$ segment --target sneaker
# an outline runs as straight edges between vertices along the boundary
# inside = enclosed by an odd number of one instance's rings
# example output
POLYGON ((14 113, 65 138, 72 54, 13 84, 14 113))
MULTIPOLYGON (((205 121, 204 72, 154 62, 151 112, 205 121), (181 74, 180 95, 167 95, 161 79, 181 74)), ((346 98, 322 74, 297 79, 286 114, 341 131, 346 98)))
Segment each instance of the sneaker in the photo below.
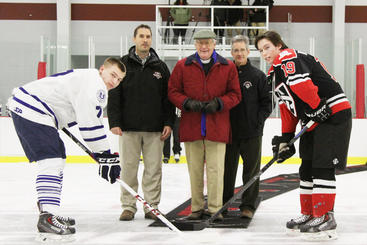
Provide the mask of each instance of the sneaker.
POLYGON ((152 213, 152 211, 151 211, 147 213, 145 213, 145 219, 158 220, 158 217, 152 213))
POLYGON ((334 216, 334 212, 330 211, 324 215, 320 217, 315 217, 313 218, 305 224, 301 225, 300 227, 300 231, 303 236, 304 240, 316 240, 320 241, 325 240, 333 240, 337 238, 336 231, 336 229, 337 225, 334 216))
POLYGON ((121 214, 119 220, 122 221, 130 221, 134 219, 135 213, 129 210, 124 210, 121 214))
POLYGON ((180 159, 180 154, 175 154, 174 157, 176 163, 179 163, 180 159))
POLYGON ((248 209, 243 209, 242 211, 241 209, 240 217, 243 218, 247 218, 252 219, 254 214, 254 212, 248 209))
POLYGON ((298 235, 300 231, 300 226, 307 223, 309 221, 313 218, 312 215, 306 215, 302 214, 300 217, 293 219, 292 219, 286 223, 287 233, 289 235, 298 235))
POLYGON ((167 164, 169 162, 169 158, 168 157, 164 157, 163 162, 163 163, 167 164))
POLYGON ((193 212, 188 216, 187 217, 188 220, 201 220, 203 216, 204 212, 204 210, 198 210, 200 211, 195 211, 193 212))
POLYGON ((70 227, 64 224, 57 219, 57 216, 47 212, 42 212, 39 217, 39 219, 37 225, 38 231, 41 233, 48 233, 60 235, 68 235, 73 234, 75 233, 75 229, 74 227, 70 227))

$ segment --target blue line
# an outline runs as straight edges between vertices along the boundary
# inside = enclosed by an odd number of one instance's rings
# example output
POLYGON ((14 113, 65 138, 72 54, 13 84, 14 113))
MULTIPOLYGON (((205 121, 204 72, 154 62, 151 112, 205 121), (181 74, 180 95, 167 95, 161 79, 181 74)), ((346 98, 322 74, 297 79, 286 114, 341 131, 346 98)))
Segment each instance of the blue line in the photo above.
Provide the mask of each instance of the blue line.
POLYGON ((88 142, 97 141, 108 137, 105 135, 102 136, 94 138, 84 138, 83 137, 84 141, 88 142))
POLYGON ((47 104, 40 100, 37 96, 33 95, 32 95, 25 90, 24 88, 20 87, 19 88, 20 90, 26 94, 29 95, 39 102, 54 116, 56 124, 57 129, 58 127, 58 121, 55 114, 54 113, 49 107, 47 104))
POLYGON ((46 115, 46 113, 39 109, 21 100, 14 96, 13 95, 13 99, 19 103, 31 109, 44 115, 46 115))
POLYGON ((99 129, 103 129, 105 127, 102 125, 98 125, 100 126, 88 127, 79 127, 79 130, 82 131, 91 131, 99 129))

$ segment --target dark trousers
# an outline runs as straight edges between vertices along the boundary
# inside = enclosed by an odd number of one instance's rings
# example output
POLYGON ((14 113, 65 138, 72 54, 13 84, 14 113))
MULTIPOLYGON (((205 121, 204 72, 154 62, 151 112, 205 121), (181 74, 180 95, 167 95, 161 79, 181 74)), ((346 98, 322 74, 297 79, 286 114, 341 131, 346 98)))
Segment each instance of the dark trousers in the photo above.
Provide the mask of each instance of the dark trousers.
MULTIPOLYGON (((214 17, 214 26, 225 26, 225 20, 219 18, 215 16, 214 17)), ((221 39, 224 35, 224 29, 214 29, 215 34, 218 35, 219 40, 221 43, 221 39)))
MULTIPOLYGON (((224 177, 223 204, 227 202, 234 194, 234 192, 236 177, 239 161, 239 156, 241 155, 243 162, 243 170, 242 174, 243 186, 258 173, 260 169, 261 159, 261 152, 262 136, 252 138, 239 140, 235 140, 230 144, 226 144, 225 164, 224 177)), ((255 209, 255 202, 258 196, 259 192, 259 178, 243 193, 242 198, 242 202, 240 206, 241 211, 246 208, 252 211, 256 210, 255 209)))
MULTIPOLYGON (((182 38, 182 42, 186 41, 185 40, 186 30, 188 29, 173 29, 174 34, 173 43, 174 44, 178 44, 178 37, 181 36, 182 38)), ((188 26, 188 24, 174 24, 174 26, 188 26)))
POLYGON ((13 121, 15 129, 23 149, 29 161, 29 162, 38 161, 50 158, 61 158, 66 159, 65 147, 63 142, 60 137, 57 129, 53 127, 30 121, 20 116, 11 111, 11 117, 13 121))
MULTIPOLYGON (((173 127, 173 138, 174 140, 172 149, 174 154, 181 154, 181 151, 182 149, 180 145, 179 134, 179 130, 180 118, 176 116, 175 121, 173 127)), ((171 136, 167 138, 164 143, 163 152, 164 157, 170 158, 170 154, 171 136)))

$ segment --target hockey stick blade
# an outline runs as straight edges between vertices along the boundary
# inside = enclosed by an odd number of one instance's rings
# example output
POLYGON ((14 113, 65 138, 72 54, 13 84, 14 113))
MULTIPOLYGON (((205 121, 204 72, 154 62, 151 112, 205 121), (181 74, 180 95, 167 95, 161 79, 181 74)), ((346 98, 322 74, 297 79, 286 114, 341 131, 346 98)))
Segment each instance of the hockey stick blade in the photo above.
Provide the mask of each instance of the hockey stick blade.
MULTIPOLYGON (((225 210, 249 188, 273 163, 277 161, 277 156, 274 156, 258 173, 243 186, 241 188, 235 195, 222 206, 222 208, 215 213, 208 219, 203 221, 201 220, 187 220, 183 219, 174 221, 173 223, 178 229, 183 230, 188 230, 195 231, 202 230, 209 226, 213 223, 218 216, 225 210)), ((309 121, 301 130, 297 135, 288 142, 287 146, 293 145, 314 123, 313 121, 309 121)))
MULTIPOLYGON (((120 179, 116 179, 117 182, 133 196, 140 202, 150 211, 159 219, 170 229, 176 232, 181 233, 181 231, 162 215, 158 210, 154 208, 139 195, 126 183, 122 180, 120 179)), ((93 153, 77 138, 68 130, 65 127, 61 130, 68 136, 89 155, 98 163, 93 157, 93 153)))

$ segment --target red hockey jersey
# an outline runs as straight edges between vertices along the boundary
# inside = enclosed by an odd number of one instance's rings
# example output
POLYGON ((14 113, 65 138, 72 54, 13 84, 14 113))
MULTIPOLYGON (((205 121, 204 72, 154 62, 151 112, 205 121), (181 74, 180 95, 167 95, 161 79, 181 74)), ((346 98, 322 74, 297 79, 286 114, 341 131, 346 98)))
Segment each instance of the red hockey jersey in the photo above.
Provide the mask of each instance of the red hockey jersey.
POLYGON ((273 64, 268 73, 268 76, 275 81, 275 94, 279 101, 282 123, 282 133, 293 133, 299 120, 306 122, 308 120, 304 113, 306 109, 315 109, 319 104, 321 98, 325 98, 329 106, 332 110, 332 114, 351 108, 351 106, 340 85, 336 81, 334 77, 329 73, 324 65, 314 56, 292 49, 285 49, 274 59, 273 64))

